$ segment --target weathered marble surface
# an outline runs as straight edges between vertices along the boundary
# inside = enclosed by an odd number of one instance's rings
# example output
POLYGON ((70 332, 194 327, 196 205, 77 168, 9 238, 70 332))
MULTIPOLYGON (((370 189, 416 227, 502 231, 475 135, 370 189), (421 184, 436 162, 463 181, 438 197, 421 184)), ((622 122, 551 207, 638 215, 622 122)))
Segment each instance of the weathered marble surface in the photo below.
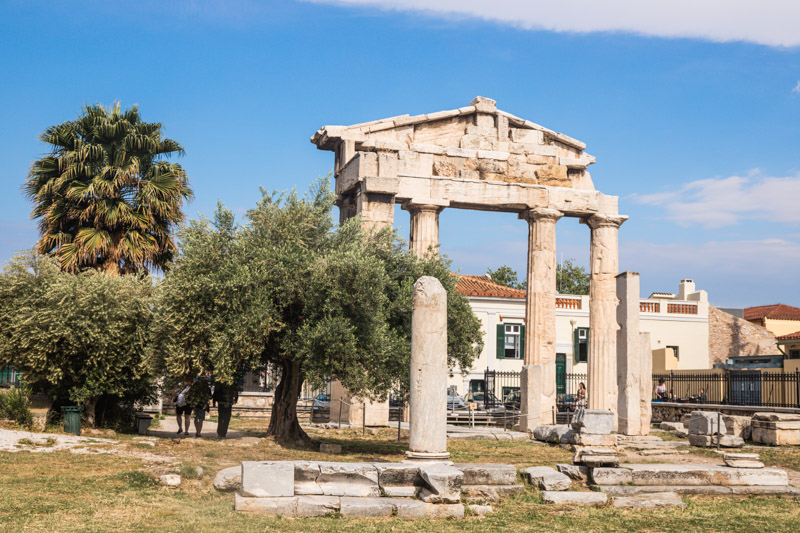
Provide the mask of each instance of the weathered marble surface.
POLYGON ((408 459, 428 460, 433 459, 444 460, 448 459, 446 423, 447 417, 446 392, 448 372, 447 359, 447 293, 437 278, 424 276, 415 281, 412 305, 410 381, 410 422, 408 459))

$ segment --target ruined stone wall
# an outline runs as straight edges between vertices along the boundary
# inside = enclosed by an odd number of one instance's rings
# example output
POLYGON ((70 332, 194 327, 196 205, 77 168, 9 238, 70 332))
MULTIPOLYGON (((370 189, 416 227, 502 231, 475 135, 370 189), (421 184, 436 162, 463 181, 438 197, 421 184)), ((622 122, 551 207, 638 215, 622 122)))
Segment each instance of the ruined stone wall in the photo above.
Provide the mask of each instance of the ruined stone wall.
POLYGON ((729 357, 740 356, 775 355, 780 353, 776 345, 776 336, 766 329, 741 318, 736 317, 709 305, 709 359, 712 366, 716 363, 724 363, 729 357))

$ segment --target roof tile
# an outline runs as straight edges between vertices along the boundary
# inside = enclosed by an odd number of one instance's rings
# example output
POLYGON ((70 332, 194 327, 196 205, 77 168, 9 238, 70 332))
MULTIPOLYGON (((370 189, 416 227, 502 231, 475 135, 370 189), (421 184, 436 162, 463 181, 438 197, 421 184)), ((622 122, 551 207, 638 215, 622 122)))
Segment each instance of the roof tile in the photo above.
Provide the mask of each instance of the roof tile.
POLYGON ((772 305, 760 306, 745 308, 743 312, 744 318, 749 321, 767 318, 777 320, 800 320, 800 308, 781 304, 774 304, 772 305))
POLYGON ((457 288, 458 292, 466 296, 475 296, 505 298, 511 298, 524 299, 526 296, 526 291, 505 286, 492 281, 488 275, 466 275, 458 274, 457 288))

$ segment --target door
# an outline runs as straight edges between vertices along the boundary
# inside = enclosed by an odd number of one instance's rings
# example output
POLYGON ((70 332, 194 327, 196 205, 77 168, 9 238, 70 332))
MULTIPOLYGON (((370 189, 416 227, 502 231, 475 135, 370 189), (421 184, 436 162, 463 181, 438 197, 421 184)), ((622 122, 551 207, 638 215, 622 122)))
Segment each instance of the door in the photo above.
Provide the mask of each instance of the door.
POLYGON ((556 376, 557 394, 566 394, 566 354, 562 353, 556 353, 556 376))

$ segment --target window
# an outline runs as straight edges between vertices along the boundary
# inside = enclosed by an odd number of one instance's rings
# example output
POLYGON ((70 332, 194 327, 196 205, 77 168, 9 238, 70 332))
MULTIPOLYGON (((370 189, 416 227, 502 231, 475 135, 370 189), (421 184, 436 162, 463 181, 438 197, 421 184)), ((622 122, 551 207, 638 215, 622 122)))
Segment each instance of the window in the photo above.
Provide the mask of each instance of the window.
POLYGON ((497 346, 496 357, 499 359, 524 359, 524 335, 525 327, 521 324, 498 324, 497 329, 497 346))
POLYGON ((573 363, 588 362, 588 344, 589 328, 579 327, 574 330, 574 346, 573 363))
POLYGON ((800 349, 791 349, 789 352, 789 358, 792 359, 800 359, 800 349))

